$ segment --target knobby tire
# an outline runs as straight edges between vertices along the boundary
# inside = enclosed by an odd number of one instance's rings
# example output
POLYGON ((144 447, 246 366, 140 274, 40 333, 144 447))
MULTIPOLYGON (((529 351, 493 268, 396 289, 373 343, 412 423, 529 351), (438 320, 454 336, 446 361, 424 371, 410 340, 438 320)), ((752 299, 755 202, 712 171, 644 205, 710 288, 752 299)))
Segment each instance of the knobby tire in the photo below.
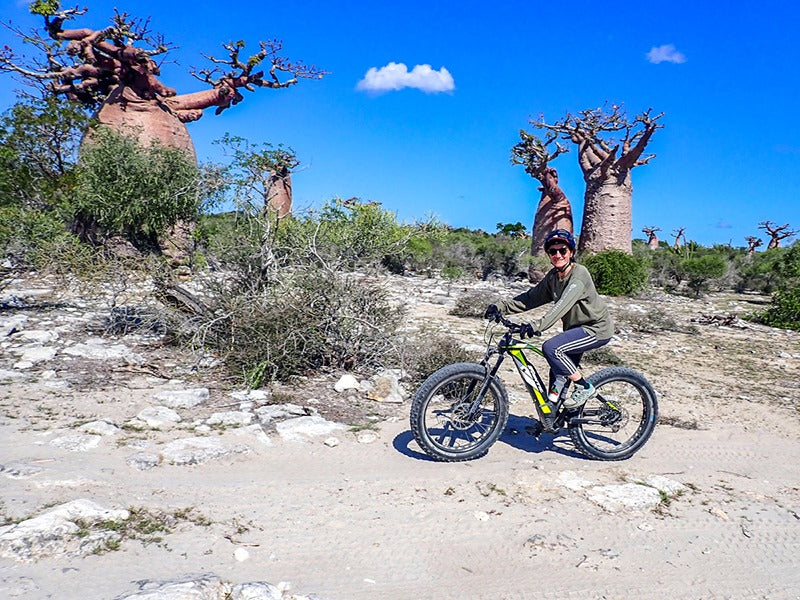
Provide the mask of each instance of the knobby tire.
POLYGON ((412 401, 410 424, 415 440, 424 452, 436 460, 450 462, 471 460, 483 456, 504 431, 509 415, 508 396, 503 384, 496 378, 490 383, 476 414, 467 414, 466 410, 473 402, 488 374, 484 366, 473 363, 457 363, 443 367, 428 377, 416 393, 412 401))

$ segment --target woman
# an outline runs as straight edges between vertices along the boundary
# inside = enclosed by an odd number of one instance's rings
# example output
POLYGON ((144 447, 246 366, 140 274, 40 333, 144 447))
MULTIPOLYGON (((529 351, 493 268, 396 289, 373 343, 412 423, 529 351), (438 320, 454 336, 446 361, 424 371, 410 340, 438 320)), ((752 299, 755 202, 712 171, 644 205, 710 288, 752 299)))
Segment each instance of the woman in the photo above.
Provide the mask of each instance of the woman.
POLYGON ((563 332, 544 342, 542 351, 550 366, 550 400, 557 399, 568 379, 575 384, 572 394, 564 401, 564 408, 575 409, 580 407, 597 393, 593 385, 584 379, 578 367, 583 353, 607 344, 613 334, 613 323, 606 304, 597 293, 591 276, 587 269, 574 261, 576 245, 572 233, 558 228, 545 237, 544 248, 553 267, 536 286, 510 300, 491 305, 486 309, 485 318, 494 319, 501 313, 511 314, 526 311, 551 302, 555 303, 542 318, 523 325, 522 337, 533 337, 548 329, 561 319, 563 332))

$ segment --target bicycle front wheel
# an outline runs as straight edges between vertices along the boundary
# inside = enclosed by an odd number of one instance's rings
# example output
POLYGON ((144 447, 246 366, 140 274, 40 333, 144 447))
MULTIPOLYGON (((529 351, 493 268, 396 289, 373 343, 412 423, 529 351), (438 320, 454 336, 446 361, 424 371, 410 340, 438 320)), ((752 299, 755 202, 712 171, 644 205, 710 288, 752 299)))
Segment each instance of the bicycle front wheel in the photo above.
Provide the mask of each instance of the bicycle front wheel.
POLYGON ((589 400, 570 421, 569 433, 577 449, 589 456, 602 460, 622 460, 628 458, 644 445, 654 430, 658 414, 656 394, 651 385, 643 375, 632 369, 620 367, 613 367, 599 371, 588 378, 598 391, 597 396, 589 400))
POLYGON ((434 373, 421 385, 412 402, 410 424, 416 442, 431 457, 441 461, 461 461, 474 459, 484 455, 501 434, 508 420, 508 400, 506 390, 497 378, 487 381, 488 373, 486 367, 473 363, 456 363, 442 368, 434 373))

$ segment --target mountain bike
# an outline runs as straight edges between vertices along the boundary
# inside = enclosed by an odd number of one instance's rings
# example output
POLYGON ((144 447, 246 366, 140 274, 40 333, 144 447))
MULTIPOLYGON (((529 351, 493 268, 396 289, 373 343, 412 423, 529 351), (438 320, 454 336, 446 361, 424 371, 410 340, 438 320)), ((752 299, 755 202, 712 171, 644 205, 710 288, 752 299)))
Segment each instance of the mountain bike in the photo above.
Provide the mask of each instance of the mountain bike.
POLYGON ((564 386, 556 402, 549 402, 546 388, 536 368, 525 356, 526 350, 544 356, 538 345, 513 338, 521 332, 522 326, 499 315, 498 320, 506 329, 497 342, 493 344, 494 330, 490 323, 486 354, 480 363, 455 363, 437 370, 424 381, 413 398, 410 417, 410 425, 417 444, 432 458, 442 461, 464 461, 482 457, 504 432, 509 415, 508 393, 497 372, 506 358, 510 356, 534 404, 538 418, 529 431, 536 436, 543 432, 555 434, 566 428, 577 450, 592 458, 609 461, 627 459, 643 446, 652 434, 657 420, 658 410, 656 393, 642 373, 626 367, 605 368, 587 377, 597 390, 597 395, 581 407, 569 411, 563 405, 569 386, 564 386))

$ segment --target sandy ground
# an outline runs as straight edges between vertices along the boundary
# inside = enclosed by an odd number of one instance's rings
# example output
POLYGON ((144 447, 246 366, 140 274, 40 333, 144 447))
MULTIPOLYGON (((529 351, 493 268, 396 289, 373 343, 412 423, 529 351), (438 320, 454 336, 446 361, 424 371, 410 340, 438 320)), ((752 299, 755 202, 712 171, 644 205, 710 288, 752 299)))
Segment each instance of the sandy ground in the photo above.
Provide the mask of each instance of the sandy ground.
MULTIPOLYGON (((271 432, 269 445, 244 437, 233 427, 209 433, 232 445, 246 443, 250 451, 191 466, 161 465, 143 472, 126 463, 133 452, 194 434, 179 428, 157 432, 131 432, 105 437, 97 447, 80 453, 51 445, 52 438, 93 418, 122 423, 147 405, 165 381, 118 369, 111 376, 71 380, 56 368, 66 387, 37 376, 3 384, 0 434, 0 509, 9 524, 61 503, 83 497, 109 508, 143 507, 175 513, 191 508, 203 519, 182 519, 159 542, 125 539, 117 549, 84 556, 46 553, 29 562, 0 557, 0 597, 41 598, 113 598, 138 590, 138 583, 210 572, 228 581, 290 581, 294 592, 332 600, 357 599, 669 598, 700 599, 800 599, 800 387, 800 335, 756 326, 742 329, 699 325, 692 333, 688 319, 708 311, 748 311, 742 298, 720 296, 702 301, 652 299, 612 301, 622 330, 611 349, 627 363, 649 374, 660 397, 662 420, 648 444, 631 459, 616 463, 595 462, 575 454, 567 435, 534 438, 522 433, 533 411, 521 388, 509 381, 513 400, 508 431, 484 458, 466 463, 437 463, 424 456, 414 442, 408 426, 408 404, 385 407, 372 444, 357 440, 356 430, 338 433, 339 445, 329 448, 321 438, 290 442, 271 432), (621 508, 592 500, 592 490, 658 476, 685 486, 652 509, 621 508), (665 304, 685 331, 638 332, 626 314, 658 311, 665 304)), ((411 293, 416 319, 460 334, 465 342, 482 343, 481 323, 448 315, 456 291, 411 293)), ((16 358, 5 349, 0 367, 9 369, 16 358)), ((223 393, 212 388, 212 401, 223 402, 223 393)))

